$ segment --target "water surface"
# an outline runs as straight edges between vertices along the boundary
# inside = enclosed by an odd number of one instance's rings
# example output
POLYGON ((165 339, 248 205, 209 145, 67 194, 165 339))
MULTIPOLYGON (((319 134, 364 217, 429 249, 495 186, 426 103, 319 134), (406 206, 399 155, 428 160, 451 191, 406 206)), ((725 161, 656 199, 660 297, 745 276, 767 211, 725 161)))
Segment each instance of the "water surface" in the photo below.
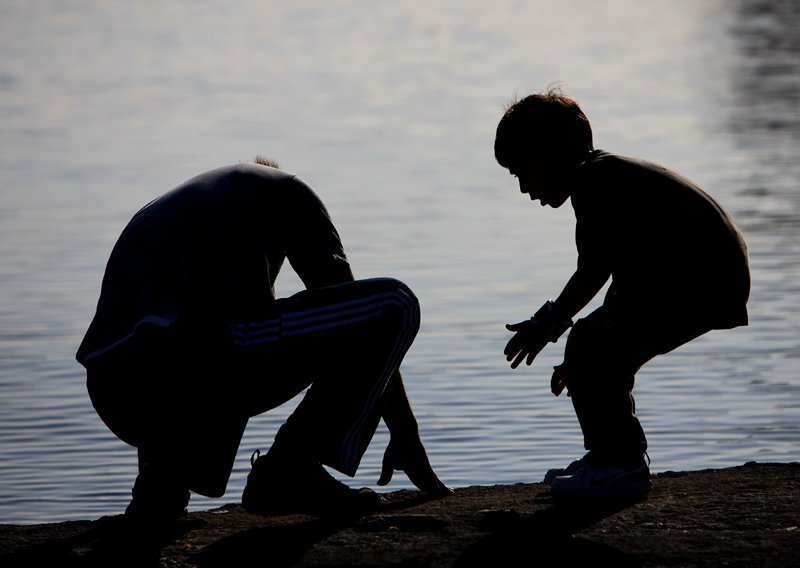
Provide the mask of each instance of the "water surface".
MULTIPOLYGON (((723 202, 741 227, 750 247, 753 275, 750 327, 707 336, 647 366, 638 376, 637 397, 655 471, 731 466, 748 461, 797 461, 800 447, 799 237, 800 15, 794 1, 556 2, 408 2, 381 4, 363 1, 122 3, 5 1, 0 20, 0 324, 0 522, 22 523, 97 517, 122 511, 136 473, 135 453, 107 431, 91 407, 74 353, 93 314, 105 261, 121 228, 143 203, 201 171, 265 153, 312 184, 328 203, 358 276, 394 276, 407 282, 422 300, 423 327, 404 364, 408 387, 432 460, 445 481, 455 486, 539 480, 545 470, 582 455, 579 431, 567 399, 549 396, 549 370, 560 361, 562 344, 548 348, 530 369, 511 371, 503 360, 504 323, 527 318, 546 298, 555 296, 575 265, 572 210, 533 207, 492 159, 493 132, 505 102, 556 81, 579 100, 593 124, 597 147, 660 162, 693 179, 723 202)), ((192 500, 193 510, 239 500, 253 449, 266 449, 291 404, 251 421, 225 498, 192 500)), ((380 431, 354 483, 374 487, 387 436, 380 431)), ((278 280, 283 296, 300 289, 296 278, 287 273, 278 280)), ((390 488, 410 486, 398 475, 390 488)))

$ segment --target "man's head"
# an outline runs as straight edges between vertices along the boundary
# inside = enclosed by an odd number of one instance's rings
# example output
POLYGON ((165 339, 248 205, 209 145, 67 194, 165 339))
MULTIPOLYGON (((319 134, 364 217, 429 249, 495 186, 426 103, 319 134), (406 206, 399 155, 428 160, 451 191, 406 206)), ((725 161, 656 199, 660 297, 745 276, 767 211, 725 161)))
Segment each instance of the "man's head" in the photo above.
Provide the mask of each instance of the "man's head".
POLYGON ((539 199, 543 205, 558 207, 564 203, 569 195, 567 179, 570 174, 593 150, 592 131, 588 120, 574 99, 566 96, 556 89, 552 89, 545 93, 530 95, 511 104, 506 110, 498 126, 495 141, 495 155, 498 163, 519 178, 520 190, 530 195, 532 200, 539 199))
POLYGON ((279 164, 275 161, 262 155, 257 155, 252 161, 257 164, 274 168, 278 169, 280 168, 279 164))

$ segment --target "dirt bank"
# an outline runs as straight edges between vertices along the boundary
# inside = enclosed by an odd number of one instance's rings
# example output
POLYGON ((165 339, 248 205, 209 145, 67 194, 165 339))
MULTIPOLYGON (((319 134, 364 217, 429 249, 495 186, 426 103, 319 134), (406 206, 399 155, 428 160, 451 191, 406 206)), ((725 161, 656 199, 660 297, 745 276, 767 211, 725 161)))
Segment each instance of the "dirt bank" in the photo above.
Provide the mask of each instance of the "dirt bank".
POLYGON ((162 566, 166 567, 307 566, 388 566, 421 567, 538 565, 555 561, 561 566, 583 565, 652 566, 800 566, 800 463, 780 464, 750 463, 733 468, 656 475, 649 499, 634 503, 575 502, 555 500, 542 483, 459 488, 454 497, 426 502, 418 493, 403 491, 387 494, 379 513, 358 519, 318 519, 302 515, 262 517, 247 514, 236 505, 188 515, 167 533, 131 534, 120 515, 97 520, 26 526, 0 524, 0 565, 7 568, 14 566, 162 566))

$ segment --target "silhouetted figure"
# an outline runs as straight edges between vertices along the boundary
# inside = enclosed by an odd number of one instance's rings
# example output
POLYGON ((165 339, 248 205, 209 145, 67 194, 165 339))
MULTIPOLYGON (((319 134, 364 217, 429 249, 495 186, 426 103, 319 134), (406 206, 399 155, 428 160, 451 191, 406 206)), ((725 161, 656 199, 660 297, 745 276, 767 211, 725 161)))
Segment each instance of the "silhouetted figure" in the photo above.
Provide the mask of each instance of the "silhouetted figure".
POLYGON ((573 325, 566 344, 564 362, 555 368, 550 386, 557 397, 566 386, 583 432, 587 454, 567 467, 548 471, 545 480, 556 494, 575 496, 635 496, 650 490, 650 474, 646 456, 647 441, 635 412, 632 394, 635 373, 644 363, 709 331, 746 325, 750 282, 746 244, 732 221, 716 201, 688 180, 660 166, 594 149, 590 124, 576 102, 556 91, 528 96, 508 107, 498 126, 495 143, 496 160, 519 180, 520 191, 556 209, 570 199, 576 215, 577 269, 555 301, 547 301, 530 320, 506 326, 515 333, 504 350, 514 369, 524 360, 529 364, 548 342, 555 342, 572 324, 572 318, 612 279, 602 306, 573 325))
POLYGON ((305 396, 278 433, 268 453, 255 459, 243 497, 243 507, 252 512, 351 513, 375 508, 379 497, 372 491, 351 489, 328 474, 322 463, 352 477, 382 417, 391 433, 379 485, 389 483, 393 470, 404 470, 415 485, 434 496, 450 493, 431 469, 398 369, 419 328, 419 304, 412 292, 400 281, 384 278, 355 281, 337 232, 321 200, 304 181, 260 157, 256 162, 225 167, 201 174, 155 200, 136 213, 117 241, 107 265, 96 313, 76 356, 87 369, 88 394, 101 418, 118 437, 139 449, 139 470, 127 516, 147 521, 175 518, 185 512, 190 490, 210 497, 223 496, 247 419, 276 407, 310 387, 305 396), (276 299, 273 284, 286 258, 308 288, 288 298, 276 299))

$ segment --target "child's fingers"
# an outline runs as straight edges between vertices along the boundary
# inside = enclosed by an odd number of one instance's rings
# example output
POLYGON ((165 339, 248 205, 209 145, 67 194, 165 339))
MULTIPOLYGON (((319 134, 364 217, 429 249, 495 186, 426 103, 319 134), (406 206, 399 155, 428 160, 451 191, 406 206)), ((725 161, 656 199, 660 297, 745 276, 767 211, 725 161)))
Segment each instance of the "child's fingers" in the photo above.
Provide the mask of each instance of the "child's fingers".
POLYGON ((551 391, 554 395, 558 397, 563 391, 566 387, 566 379, 567 379, 565 371, 562 366, 555 366, 553 374, 551 380, 551 391))
POLYGON ((509 361, 523 348, 523 342, 519 335, 514 335, 508 342, 504 350, 504 353, 509 361))
POLYGON ((520 330, 527 326, 530 322, 529 320, 524 320, 524 321, 513 324, 506 324, 506 329, 509 331, 515 332, 520 330))
POLYGON ((518 353, 516 358, 512 364, 511 367, 512 369, 516 369, 525 358, 527 354, 527 352, 523 350, 518 353))

